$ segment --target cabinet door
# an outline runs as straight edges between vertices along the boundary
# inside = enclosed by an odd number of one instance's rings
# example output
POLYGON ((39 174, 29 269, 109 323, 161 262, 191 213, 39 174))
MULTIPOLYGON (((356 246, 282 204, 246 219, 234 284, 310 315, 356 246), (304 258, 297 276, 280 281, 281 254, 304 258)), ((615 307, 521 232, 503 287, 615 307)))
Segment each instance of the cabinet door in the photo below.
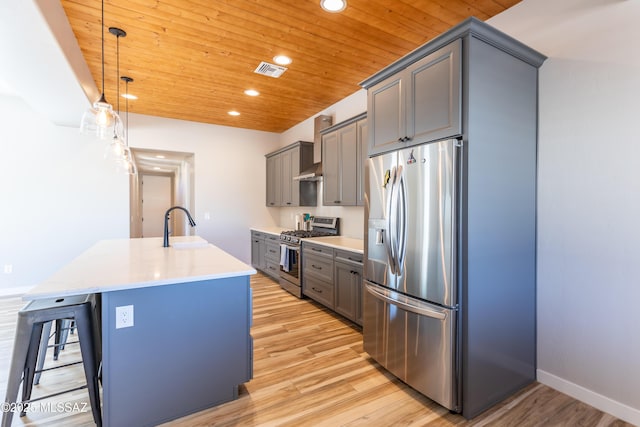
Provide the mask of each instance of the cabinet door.
POLYGON ((363 206, 364 204, 364 185, 365 167, 368 157, 368 153, 367 149, 368 145, 368 132, 367 119, 357 121, 356 125, 357 127, 357 134, 356 155, 357 159, 356 164, 356 205, 363 206))
POLYGON ((353 321, 356 317, 356 297, 353 276, 353 269, 350 265, 336 261, 335 266, 335 311, 347 318, 353 321))
POLYGON ((252 266, 258 269, 263 270, 265 269, 265 242, 264 237, 255 236, 252 236, 251 253, 251 258, 252 266))
POLYGON ((404 72, 404 77, 407 81, 407 95, 406 118, 407 126, 406 137, 409 138, 406 145, 412 145, 444 138, 461 134, 461 86, 462 82, 461 69, 461 40, 457 40, 409 66, 404 72))
POLYGON ((292 204, 292 158, 292 150, 288 150, 283 152, 279 155, 280 159, 281 171, 281 206, 291 206, 292 204))
POLYGON ((287 182, 283 188, 289 187, 289 195, 287 200, 283 200, 285 206, 300 206, 300 181, 292 179, 300 174, 301 152, 301 148, 297 147, 290 150, 290 163, 288 169, 289 176, 283 175, 283 179, 287 182))
POLYGON ((340 197, 337 204, 344 206, 355 206, 357 197, 357 128, 356 123, 354 123, 338 130, 338 136, 340 152, 340 197))
POLYGON ((338 132, 335 131, 322 136, 322 154, 323 176, 323 205, 335 205, 340 197, 340 157, 338 137, 338 132))
POLYGON ((363 288, 362 267, 354 269, 353 279, 355 282, 355 323, 361 326, 363 325, 363 288))
POLYGON ((275 156, 271 156, 266 159, 266 207, 273 207, 277 206, 276 188, 277 186, 277 155, 275 156))
POLYGON ((402 140, 406 135, 405 110, 405 98, 404 89, 405 83, 402 78, 402 72, 401 72, 375 85, 368 89, 367 116, 370 123, 369 133, 371 132, 370 138, 368 144, 369 155, 385 152, 404 147, 402 140))
POLYGON ((323 205, 350 206, 356 205, 357 189, 357 129, 355 122, 323 136, 323 205))

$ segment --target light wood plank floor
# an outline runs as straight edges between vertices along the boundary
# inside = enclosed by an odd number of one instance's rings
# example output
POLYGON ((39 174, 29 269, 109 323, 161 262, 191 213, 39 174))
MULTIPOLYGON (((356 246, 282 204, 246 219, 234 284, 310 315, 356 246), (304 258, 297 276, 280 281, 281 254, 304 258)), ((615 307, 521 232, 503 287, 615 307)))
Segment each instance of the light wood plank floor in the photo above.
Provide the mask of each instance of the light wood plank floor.
MULTIPOLYGON (((252 334, 254 338, 254 379, 241 386, 239 399, 166 424, 165 427, 208 426, 471 426, 584 426, 602 427, 630 425, 536 382, 470 422, 442 408, 396 379, 381 368, 363 351, 361 331, 357 326, 308 300, 299 300, 282 290, 279 285, 263 275, 252 276, 254 303, 252 334)), ((19 298, 0 299, 0 390, 5 390, 17 311, 23 304, 19 298)), ((64 413, 30 413, 25 417, 14 417, 14 426, 93 426, 90 409, 85 412, 75 411, 64 413)), ((65 373, 44 373, 41 385, 33 390, 43 394, 56 387, 84 382, 81 368, 73 368, 65 373)), ((88 401, 87 392, 83 391, 54 398, 54 402, 79 404, 88 401)), ((79 356, 76 345, 70 346, 61 354, 59 364, 79 356)))

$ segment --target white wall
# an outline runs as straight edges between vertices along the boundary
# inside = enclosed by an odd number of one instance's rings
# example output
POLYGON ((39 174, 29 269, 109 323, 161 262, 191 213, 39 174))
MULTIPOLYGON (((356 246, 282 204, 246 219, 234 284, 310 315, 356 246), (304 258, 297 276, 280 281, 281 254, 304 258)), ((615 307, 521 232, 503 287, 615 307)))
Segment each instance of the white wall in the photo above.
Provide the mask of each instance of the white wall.
POLYGON ((129 132, 129 142, 131 147, 194 153, 194 170, 195 211, 191 212, 197 224, 195 233, 245 262, 250 262, 250 242, 249 227, 257 225, 273 226, 279 223, 279 212, 267 208, 265 203, 266 177, 266 167, 265 154, 279 147, 279 134, 140 115, 130 113, 129 132), (205 213, 209 213, 210 219, 205 219, 205 213))
POLYGON ((100 239, 128 237, 128 177, 116 174, 112 167, 103 160, 104 144, 80 134, 77 129, 53 125, 47 118, 35 112, 19 98, 0 94, 0 145, 2 152, 0 159, 0 195, 2 202, 0 213, 0 294, 9 288, 31 286, 46 278, 100 239), (13 265, 12 274, 4 274, 4 265, 13 265))
POLYGON ((637 307, 640 296, 640 196, 640 147, 636 125, 639 116, 640 82, 639 28, 640 3, 636 1, 572 0, 560 3, 554 0, 527 0, 492 19, 490 23, 549 56, 540 71, 538 242, 537 286, 538 290, 538 380, 635 424, 640 425, 640 312, 637 307))
MULTIPOLYGON (((103 158, 104 143, 78 133, 78 129, 53 125, 47 118, 34 111, 18 97, 0 95, 0 122, 3 154, 0 158, 0 182, 3 208, 0 212, 0 294, 37 284, 101 239, 129 237, 129 189, 128 176, 117 174, 103 158), (12 274, 4 274, 4 265, 13 265, 12 274)), ((280 215, 265 208, 265 154, 278 146, 278 134, 216 126, 130 114, 130 142, 133 147, 190 152, 194 153, 196 233, 246 262, 250 261, 249 227, 253 225, 277 225, 280 215), (204 220, 204 212, 210 212, 210 220, 204 220)))

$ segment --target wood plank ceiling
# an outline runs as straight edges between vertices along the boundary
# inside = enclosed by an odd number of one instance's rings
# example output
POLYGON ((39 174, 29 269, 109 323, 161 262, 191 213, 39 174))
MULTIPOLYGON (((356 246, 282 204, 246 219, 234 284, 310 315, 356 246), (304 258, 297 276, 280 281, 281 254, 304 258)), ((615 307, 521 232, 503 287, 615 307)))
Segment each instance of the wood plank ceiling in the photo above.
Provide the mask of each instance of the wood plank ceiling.
MULTIPOLYGON (((360 89, 358 83, 397 59, 470 16, 485 20, 516 4, 520 0, 349 0, 345 11, 335 14, 324 11, 315 0, 105 0, 105 93, 108 101, 117 106, 117 87, 123 94, 126 86, 117 78, 116 55, 116 37, 108 32, 108 27, 119 27, 128 34, 120 40, 120 75, 133 77, 129 92, 138 96, 137 100, 129 101, 129 111, 134 113, 280 133, 360 89), (284 74, 278 79, 253 73, 262 60, 273 64, 273 57, 281 53, 294 59, 284 74), (260 91, 258 98, 244 95, 245 88, 260 91), (240 112, 239 116, 229 116, 231 109, 240 112)), ((101 88, 101 0, 60 0, 97 85, 101 88)))

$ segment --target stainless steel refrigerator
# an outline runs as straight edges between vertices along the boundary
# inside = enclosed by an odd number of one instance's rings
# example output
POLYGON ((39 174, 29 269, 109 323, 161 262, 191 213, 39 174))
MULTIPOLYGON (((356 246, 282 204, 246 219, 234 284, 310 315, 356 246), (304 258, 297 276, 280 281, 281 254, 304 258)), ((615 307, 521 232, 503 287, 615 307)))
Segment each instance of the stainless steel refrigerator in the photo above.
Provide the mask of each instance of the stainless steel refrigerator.
POLYGON ((443 406, 454 411, 459 410, 458 351, 457 341, 458 303, 456 272, 459 186, 459 165, 462 151, 458 140, 452 139, 417 146, 369 158, 366 191, 368 200, 365 210, 368 231, 365 236, 364 306, 363 333, 365 350, 385 368, 412 387, 443 406))

